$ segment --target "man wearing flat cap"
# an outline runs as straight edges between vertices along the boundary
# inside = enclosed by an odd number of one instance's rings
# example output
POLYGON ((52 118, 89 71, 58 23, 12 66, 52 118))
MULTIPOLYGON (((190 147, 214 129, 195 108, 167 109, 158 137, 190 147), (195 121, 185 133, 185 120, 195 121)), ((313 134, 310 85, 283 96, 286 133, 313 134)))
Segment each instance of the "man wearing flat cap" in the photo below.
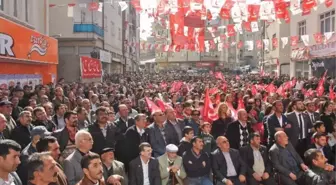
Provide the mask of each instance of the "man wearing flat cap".
POLYGON ((7 121, 6 129, 3 132, 3 136, 7 139, 9 139, 11 135, 12 132, 17 125, 15 121, 11 116, 13 108, 11 102, 7 100, 4 100, 0 102, 0 113, 1 113, 6 117, 7 121))
POLYGON ((119 161, 115 160, 114 155, 114 151, 116 151, 112 148, 105 148, 100 152, 100 156, 103 164, 103 174, 105 181, 106 185, 126 185, 128 184, 128 180, 125 172, 125 168, 123 163, 119 161))
POLYGON ((158 158, 160 170, 160 174, 162 183, 162 185, 183 185, 183 180, 186 176, 186 173, 183 166, 182 161, 182 157, 181 157, 177 155, 178 149, 177 145, 172 144, 170 144, 166 146, 166 153, 158 158))

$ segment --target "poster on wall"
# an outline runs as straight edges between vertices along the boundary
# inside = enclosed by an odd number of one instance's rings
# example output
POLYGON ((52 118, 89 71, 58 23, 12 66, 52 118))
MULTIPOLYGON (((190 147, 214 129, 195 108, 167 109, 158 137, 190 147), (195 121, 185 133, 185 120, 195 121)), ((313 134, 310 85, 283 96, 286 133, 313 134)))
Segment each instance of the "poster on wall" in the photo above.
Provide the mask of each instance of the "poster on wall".
POLYGON ((0 88, 3 89, 7 89, 8 85, 7 79, 7 75, 3 74, 1 74, 0 77, 0 88))
POLYGON ((100 78, 102 75, 102 68, 100 60, 84 56, 83 56, 79 59, 81 60, 80 63, 82 77, 83 79, 94 78, 100 78))

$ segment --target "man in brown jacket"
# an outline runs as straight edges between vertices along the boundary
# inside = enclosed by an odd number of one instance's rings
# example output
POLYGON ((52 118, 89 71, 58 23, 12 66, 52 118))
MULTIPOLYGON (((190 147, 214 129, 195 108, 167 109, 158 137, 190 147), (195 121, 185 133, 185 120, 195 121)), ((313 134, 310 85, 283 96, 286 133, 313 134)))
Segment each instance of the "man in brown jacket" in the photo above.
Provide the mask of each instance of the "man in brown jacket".
POLYGON ((81 162, 81 166, 83 170, 84 174, 84 176, 82 180, 77 183, 77 185, 105 185, 103 175, 103 166, 99 155, 94 153, 88 153, 82 158, 81 162))

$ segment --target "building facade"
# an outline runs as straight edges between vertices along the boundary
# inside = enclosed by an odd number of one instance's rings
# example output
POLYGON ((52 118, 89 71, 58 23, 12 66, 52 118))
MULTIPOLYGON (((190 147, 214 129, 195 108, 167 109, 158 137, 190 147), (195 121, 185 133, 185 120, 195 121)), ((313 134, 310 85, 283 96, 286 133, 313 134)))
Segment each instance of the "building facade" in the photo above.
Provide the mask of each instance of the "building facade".
MULTIPOLYGON (((324 64, 323 66, 334 66, 328 70, 329 75, 336 76, 335 71, 335 66, 336 58, 325 55, 323 50, 318 51, 320 52, 319 57, 311 57, 310 52, 314 51, 314 46, 317 45, 314 38, 314 34, 319 33, 323 34, 329 32, 333 32, 335 38, 336 24, 335 5, 328 8, 323 4, 319 4, 316 8, 316 10, 313 10, 307 15, 302 16, 301 14, 292 16, 290 26, 290 35, 295 35, 299 36, 299 41, 298 46, 292 47, 291 48, 293 54, 302 52, 302 56, 306 57, 297 57, 298 55, 294 56, 292 55, 292 59, 290 63, 290 75, 298 77, 310 77, 314 75, 314 70, 318 70, 312 67, 312 63, 316 60, 321 60, 324 64), (304 44, 301 38, 302 35, 309 35, 309 41, 307 46, 304 44), (327 65, 328 62, 331 65, 327 65)), ((336 50, 335 44, 329 46, 327 43, 324 43, 324 48, 322 49, 336 50)), ((322 74, 317 74, 314 76, 319 76, 322 74)), ((324 71, 324 67, 322 67, 322 71, 324 71)))
POLYGON ((39 0, 0 0, 0 40, 2 43, 0 46, 0 78, 3 82, 5 78, 11 82, 20 82, 20 84, 32 84, 32 78, 36 79, 38 83, 48 83, 56 81, 58 58, 58 47, 57 40, 48 36, 49 34, 49 15, 48 17, 49 7, 48 0, 41 1, 39 0))
POLYGON ((103 74, 110 73, 122 73, 124 70, 124 66, 122 48, 122 31, 123 27, 122 18, 122 13, 119 5, 115 1, 103 3, 97 0, 78 0, 73 8, 73 16, 68 16, 68 6, 58 6, 61 5, 66 5, 74 2, 70 0, 49 0, 51 5, 52 4, 56 5, 49 10, 50 22, 50 34, 55 36, 59 42, 59 53, 60 61, 58 69, 59 69, 59 75, 67 80, 95 81, 100 80, 100 78, 92 79, 81 79, 81 73, 80 56, 90 56, 100 59, 103 74), (100 9, 92 11, 89 7, 92 2, 100 3, 100 9))

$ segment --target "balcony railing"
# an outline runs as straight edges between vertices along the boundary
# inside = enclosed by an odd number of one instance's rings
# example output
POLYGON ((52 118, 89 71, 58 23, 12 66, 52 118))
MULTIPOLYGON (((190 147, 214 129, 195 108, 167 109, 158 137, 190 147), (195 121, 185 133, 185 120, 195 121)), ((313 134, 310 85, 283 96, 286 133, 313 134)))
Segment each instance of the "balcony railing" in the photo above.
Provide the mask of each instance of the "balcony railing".
POLYGON ((96 33, 98 35, 102 37, 104 37, 104 30, 99 26, 95 24, 87 24, 75 23, 73 27, 73 32, 78 33, 88 32, 92 33, 96 33))

